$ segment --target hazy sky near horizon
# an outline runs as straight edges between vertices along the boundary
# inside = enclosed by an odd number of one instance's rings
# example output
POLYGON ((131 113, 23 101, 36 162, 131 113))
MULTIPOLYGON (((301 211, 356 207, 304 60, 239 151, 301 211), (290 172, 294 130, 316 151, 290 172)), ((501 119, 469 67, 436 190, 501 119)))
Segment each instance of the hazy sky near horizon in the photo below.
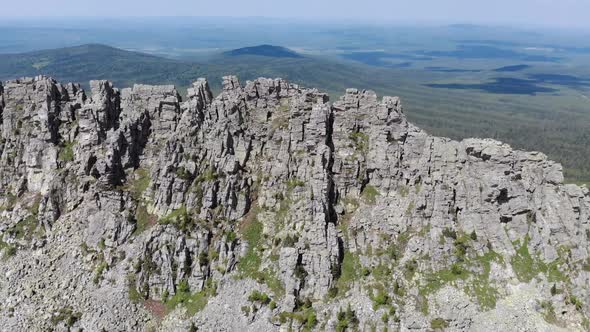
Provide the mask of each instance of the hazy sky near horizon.
POLYGON ((367 21, 375 20, 390 22, 476 23, 573 27, 590 27, 590 0, 362 0, 224 0, 213 1, 194 0, 23 0, 19 1, 7 1, 0 8, 0 17, 54 17, 77 16, 118 17, 139 16, 207 16, 244 17, 259 16, 280 18, 333 19, 367 21))

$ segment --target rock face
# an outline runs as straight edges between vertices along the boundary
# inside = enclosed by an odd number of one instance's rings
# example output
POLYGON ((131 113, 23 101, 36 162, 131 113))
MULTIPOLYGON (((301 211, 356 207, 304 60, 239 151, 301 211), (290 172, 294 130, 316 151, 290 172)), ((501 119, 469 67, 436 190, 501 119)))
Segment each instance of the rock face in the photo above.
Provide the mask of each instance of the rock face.
POLYGON ((76 84, 63 85, 45 76, 0 83, 0 253, 0 331, 84 330, 88 331, 199 330, 409 330, 586 330, 590 328, 590 193, 586 187, 564 184, 560 165, 540 153, 517 151, 495 140, 469 139, 459 142, 431 136, 407 122, 399 99, 352 89, 331 105, 326 94, 275 79, 257 79, 242 86, 235 76, 223 77, 223 91, 215 98, 203 78, 193 83, 184 102, 173 86, 137 86, 119 91, 107 81, 93 81, 88 95, 76 84))

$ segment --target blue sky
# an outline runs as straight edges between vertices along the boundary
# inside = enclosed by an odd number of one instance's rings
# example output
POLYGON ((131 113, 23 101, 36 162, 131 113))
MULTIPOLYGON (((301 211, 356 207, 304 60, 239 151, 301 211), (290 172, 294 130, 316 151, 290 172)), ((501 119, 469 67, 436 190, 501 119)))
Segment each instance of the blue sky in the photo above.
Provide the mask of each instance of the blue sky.
POLYGON ((590 0, 353 0, 187 0, 7 0, 0 6, 0 17, 89 16, 207 16, 243 17, 259 16, 283 18, 330 19, 362 21, 370 21, 374 20, 405 23, 414 22, 451 23, 482 23, 539 26, 590 27, 590 0))

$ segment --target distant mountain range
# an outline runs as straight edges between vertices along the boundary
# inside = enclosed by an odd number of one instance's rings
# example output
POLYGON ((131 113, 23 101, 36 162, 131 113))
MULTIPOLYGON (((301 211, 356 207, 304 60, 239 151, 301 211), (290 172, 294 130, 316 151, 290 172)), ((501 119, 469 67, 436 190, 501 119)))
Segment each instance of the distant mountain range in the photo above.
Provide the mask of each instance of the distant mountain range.
POLYGON ((278 46, 268 45, 258 45, 260 46, 247 47, 236 49, 230 51, 224 52, 224 55, 231 56, 238 56, 247 55, 262 56, 284 58, 301 58, 301 55, 287 48, 278 46))
POLYGON ((291 50, 280 46, 262 45, 236 49, 221 53, 202 63, 170 59, 138 52, 120 49, 100 44, 89 44, 72 47, 45 50, 16 54, 0 54, 0 81, 43 74, 64 81, 78 82, 87 87, 89 80, 108 79, 120 87, 127 87, 136 83, 153 84, 175 84, 181 91, 200 76, 210 79, 213 90, 219 90, 222 76, 230 74, 237 74, 241 80, 251 80, 261 76, 285 78, 293 82, 310 86, 324 86, 331 94, 342 94, 347 87, 372 88, 384 93, 394 84, 386 69, 366 66, 362 64, 344 64, 334 61, 312 57, 305 57, 291 50))
POLYGON ((151 83, 178 82, 178 76, 182 77, 181 73, 189 72, 198 70, 198 66, 191 64, 137 52, 128 51, 100 44, 90 44, 73 47, 44 50, 19 54, 0 54, 0 79, 4 80, 27 76, 35 76, 41 74, 48 75, 61 80, 87 84, 90 79, 110 79, 122 86, 127 86, 137 82, 151 83))

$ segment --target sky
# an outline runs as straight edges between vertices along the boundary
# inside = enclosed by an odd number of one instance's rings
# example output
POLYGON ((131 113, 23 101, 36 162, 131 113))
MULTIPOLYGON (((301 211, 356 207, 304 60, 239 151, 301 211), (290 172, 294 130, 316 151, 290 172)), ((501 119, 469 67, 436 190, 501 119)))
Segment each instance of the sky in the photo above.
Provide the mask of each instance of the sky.
POLYGON ((331 20, 374 21, 397 23, 421 22, 428 23, 476 23, 533 26, 579 27, 590 28, 590 0, 361 0, 216 0, 50 0, 23 0, 17 1, 7 0, 0 7, 0 17, 8 18, 23 17, 72 17, 89 16, 98 17, 161 16, 204 16, 296 18, 318 20, 327 19, 331 20))

